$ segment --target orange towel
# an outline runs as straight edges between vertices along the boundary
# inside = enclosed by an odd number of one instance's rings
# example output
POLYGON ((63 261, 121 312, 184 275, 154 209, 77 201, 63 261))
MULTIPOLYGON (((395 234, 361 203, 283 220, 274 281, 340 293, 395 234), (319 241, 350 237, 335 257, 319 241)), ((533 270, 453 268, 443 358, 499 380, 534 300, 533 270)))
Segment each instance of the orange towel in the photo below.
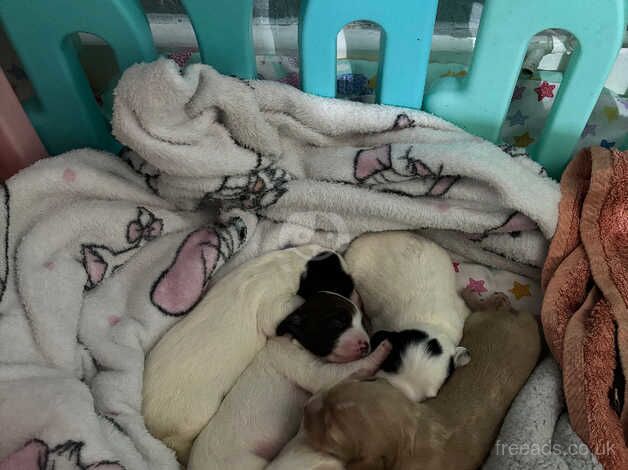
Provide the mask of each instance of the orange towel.
POLYGON ((628 153, 600 148, 582 150, 569 165, 562 177, 558 227, 552 241, 543 271, 542 283, 545 290, 542 319, 546 339, 550 349, 562 368, 565 395, 571 423, 575 431, 590 447, 607 470, 628 468, 628 448, 625 443, 628 432, 628 410, 625 380, 628 370, 628 153))

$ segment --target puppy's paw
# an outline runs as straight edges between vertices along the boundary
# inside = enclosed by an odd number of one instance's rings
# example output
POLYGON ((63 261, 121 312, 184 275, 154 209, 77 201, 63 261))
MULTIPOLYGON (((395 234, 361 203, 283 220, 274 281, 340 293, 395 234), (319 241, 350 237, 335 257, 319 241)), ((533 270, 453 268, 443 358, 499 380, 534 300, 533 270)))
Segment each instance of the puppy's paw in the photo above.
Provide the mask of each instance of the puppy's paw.
POLYGON ((475 291, 468 287, 467 287, 462 290, 461 295, 462 298, 470 309, 473 311, 476 311, 485 309, 484 304, 485 301, 475 291))
POLYGON ((484 301, 485 305, 484 309, 486 310, 490 309, 493 310, 509 312, 514 312, 514 310, 507 295, 502 292, 496 292, 484 301))
POLYGON ((469 308, 473 311, 481 311, 492 310, 510 312, 515 312, 507 295, 502 292, 496 292, 483 300, 478 294, 467 287, 461 292, 461 296, 469 308))
POLYGON ((364 378, 374 375, 379 369, 382 363, 386 360, 392 349, 392 344, 387 340, 383 340, 370 355, 363 359, 365 365, 357 372, 364 378))
POLYGON ((369 367, 363 367, 352 374, 348 377, 346 381, 361 381, 369 378, 375 376, 373 375, 377 372, 377 368, 369 367))
POLYGON ((454 360, 454 367, 457 368, 465 366, 471 362, 471 356, 468 350, 464 347, 458 346, 456 348, 453 360, 454 360))
POLYGON ((378 346, 370 355, 369 357, 374 357, 381 358, 381 362, 383 362, 389 354, 393 348, 391 342, 388 340, 383 340, 378 346))

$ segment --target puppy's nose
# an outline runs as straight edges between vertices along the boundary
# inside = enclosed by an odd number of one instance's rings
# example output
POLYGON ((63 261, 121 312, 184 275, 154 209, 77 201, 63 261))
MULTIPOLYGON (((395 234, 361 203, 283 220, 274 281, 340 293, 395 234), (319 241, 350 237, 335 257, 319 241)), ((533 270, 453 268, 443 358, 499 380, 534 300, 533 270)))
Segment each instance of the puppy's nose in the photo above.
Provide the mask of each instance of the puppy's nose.
POLYGON ((366 356, 369 352, 370 348, 369 342, 365 340, 359 340, 358 345, 359 350, 362 356, 366 356))

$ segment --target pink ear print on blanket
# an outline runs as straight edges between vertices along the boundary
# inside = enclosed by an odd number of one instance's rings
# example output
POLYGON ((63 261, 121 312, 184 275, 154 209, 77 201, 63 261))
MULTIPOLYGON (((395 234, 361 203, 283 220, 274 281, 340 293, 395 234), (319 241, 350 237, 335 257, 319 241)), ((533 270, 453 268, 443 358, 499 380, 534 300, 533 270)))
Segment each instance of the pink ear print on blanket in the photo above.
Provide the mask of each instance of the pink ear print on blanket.
POLYGON ((393 125, 392 130, 399 130, 416 127, 415 121, 409 117, 406 113, 402 113, 397 116, 393 125))
POLYGON ((159 310, 168 315, 179 316, 187 313, 199 302, 208 286, 208 282, 219 260, 220 241, 216 232, 208 228, 203 228, 189 234, 178 250, 173 263, 162 273, 153 286, 151 294, 151 301, 159 310))
POLYGON ((389 144, 369 149, 361 150, 357 152, 354 162, 354 176, 360 183, 378 173, 389 169, 392 167, 391 158, 391 145, 389 144))
POLYGON ((443 176, 445 177, 438 178, 434 184, 430 189, 426 195, 440 197, 447 193, 451 188, 460 178, 460 176, 443 176))
POLYGON ((514 212, 516 213, 511 214, 504 224, 496 229, 491 230, 491 233, 518 233, 524 231, 529 231, 536 230, 538 227, 536 223, 531 219, 527 216, 519 212, 514 212))
POLYGON ((92 288, 99 284, 103 279, 107 269, 108 265, 103 258, 98 252, 96 246, 92 245, 84 245, 82 248, 83 265, 86 271, 88 279, 87 288, 92 288))
POLYGON ((43 442, 39 440, 32 440, 19 450, 10 455, 0 462, 0 470, 36 470, 45 469, 47 462, 48 446, 43 442))
POLYGON ((425 164, 420 160, 414 160, 409 162, 410 168, 410 172, 421 177, 428 177, 433 176, 432 170, 425 164))

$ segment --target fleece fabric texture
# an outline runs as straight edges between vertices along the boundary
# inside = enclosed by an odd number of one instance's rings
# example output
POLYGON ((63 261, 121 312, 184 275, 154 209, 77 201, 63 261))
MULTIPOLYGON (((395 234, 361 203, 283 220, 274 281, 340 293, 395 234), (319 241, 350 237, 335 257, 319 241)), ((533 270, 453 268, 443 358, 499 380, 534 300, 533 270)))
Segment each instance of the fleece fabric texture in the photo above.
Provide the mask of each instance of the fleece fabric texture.
POLYGON ((423 112, 313 97, 278 82, 246 81, 220 75, 208 65, 195 64, 181 72, 175 63, 162 59, 154 63, 137 65, 126 71, 115 92, 113 130, 117 138, 135 151, 134 162, 156 193, 169 200, 197 207, 199 203, 241 208, 259 216, 258 229, 237 258, 252 256, 271 247, 315 243, 341 250, 360 232, 396 229, 425 229, 424 234, 454 252, 463 253, 473 261, 537 278, 556 222, 559 191, 557 183, 545 176, 542 168, 513 147, 509 153, 438 118, 423 112))
POLYGON ((554 360, 548 357, 539 364, 513 402, 503 423, 499 434, 492 448, 491 454, 483 466, 483 470, 516 470, 531 469, 554 470, 604 470, 589 449, 574 432, 569 423, 563 396, 560 370, 554 360))
POLYGON ((542 311, 542 318, 546 339, 553 354, 563 371, 565 396, 571 422, 579 436, 591 447, 607 470, 628 468, 628 449, 625 438, 628 428, 628 409, 625 404, 628 397, 625 380, 628 369, 628 153, 600 148, 584 149, 569 165, 562 178, 559 224, 544 267, 542 283, 546 290, 542 311))
POLYGON ((195 307, 215 279, 246 260, 275 249, 309 242, 340 250, 361 232, 390 229, 421 229, 453 252, 464 252, 470 261, 538 278, 549 238, 557 223, 558 186, 533 161, 515 151, 507 152, 427 113, 312 97, 284 84, 241 81, 220 75, 208 66, 194 65, 182 73, 173 61, 161 60, 128 68, 117 87, 112 128, 118 139, 132 149, 120 158, 85 148, 39 162, 0 185, 0 463, 10 469, 20 462, 74 468, 176 469, 175 454, 147 432, 141 413, 142 376, 145 354, 170 327, 195 307))

